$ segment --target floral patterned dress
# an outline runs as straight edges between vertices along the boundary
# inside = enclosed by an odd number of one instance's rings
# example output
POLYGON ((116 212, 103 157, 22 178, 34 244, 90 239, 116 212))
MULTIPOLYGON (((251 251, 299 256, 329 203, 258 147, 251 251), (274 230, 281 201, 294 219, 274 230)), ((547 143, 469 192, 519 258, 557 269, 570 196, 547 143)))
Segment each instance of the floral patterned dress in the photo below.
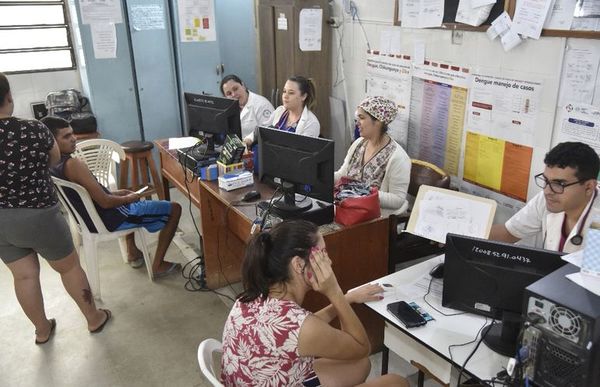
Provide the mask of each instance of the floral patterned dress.
POLYGON ((223 336, 223 344, 222 369, 221 379, 226 386, 301 386, 304 380, 310 376, 313 370, 313 357, 301 357, 298 352, 298 338, 301 327, 305 318, 311 314, 292 301, 269 298, 263 299, 259 297, 251 302, 243 303, 238 300, 234 305, 225 324, 223 336))
POLYGON ((375 186, 380 188, 383 180, 388 162, 398 145, 395 141, 391 140, 365 163, 363 164, 367 141, 363 140, 356 148, 351 158, 349 163, 347 176, 355 180, 360 181, 370 186, 375 186))

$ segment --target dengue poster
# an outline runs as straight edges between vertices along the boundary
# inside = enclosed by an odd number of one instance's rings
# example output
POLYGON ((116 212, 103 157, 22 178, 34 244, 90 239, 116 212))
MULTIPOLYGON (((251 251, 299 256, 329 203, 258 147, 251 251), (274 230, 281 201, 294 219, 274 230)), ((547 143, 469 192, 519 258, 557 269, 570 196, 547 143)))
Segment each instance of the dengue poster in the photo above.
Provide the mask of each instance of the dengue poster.
POLYGON ((429 65, 414 65, 412 80, 407 152, 411 157, 430 162, 443 169, 453 176, 458 176, 463 134, 465 112, 468 92, 471 76, 458 67, 450 66, 445 67, 429 65))

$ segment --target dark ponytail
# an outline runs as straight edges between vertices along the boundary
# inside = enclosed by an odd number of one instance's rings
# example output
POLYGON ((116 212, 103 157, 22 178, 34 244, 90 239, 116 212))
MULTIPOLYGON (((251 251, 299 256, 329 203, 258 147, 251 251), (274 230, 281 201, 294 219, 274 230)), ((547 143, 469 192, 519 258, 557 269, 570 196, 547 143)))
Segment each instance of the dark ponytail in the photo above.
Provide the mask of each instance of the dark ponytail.
POLYGON ((316 90, 315 85, 312 79, 303 76, 297 75, 289 78, 288 77, 288 81, 292 81, 297 83, 300 91, 302 95, 306 94, 306 99, 304 100, 304 104, 309 110, 313 110, 317 103, 316 96, 316 90))
POLYGON ((299 220, 281 222, 269 231, 264 231, 254 236, 248 245, 242 267, 242 279, 244 290, 239 300, 243 302, 250 302, 259 297, 266 298, 269 293, 269 288, 276 283, 286 283, 289 279, 289 263, 295 255, 307 260, 310 255, 310 249, 318 244, 318 227, 311 222, 299 220))
POLYGON ((0 107, 4 105, 6 101, 5 100, 7 96, 10 91, 10 87, 9 82, 7 78, 4 74, 0 72, 0 107))

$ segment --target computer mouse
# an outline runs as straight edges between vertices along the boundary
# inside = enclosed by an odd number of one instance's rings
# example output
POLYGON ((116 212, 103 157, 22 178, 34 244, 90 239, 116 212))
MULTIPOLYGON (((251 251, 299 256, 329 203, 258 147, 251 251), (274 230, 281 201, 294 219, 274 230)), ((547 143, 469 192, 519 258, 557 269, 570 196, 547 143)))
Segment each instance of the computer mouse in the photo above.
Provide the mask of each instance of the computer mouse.
POLYGON ((241 201, 245 202, 249 202, 257 200, 261 198, 261 196, 259 192, 254 190, 252 190, 243 195, 241 201))
POLYGON ((440 263, 434 267, 429 273, 432 278, 440 279, 444 277, 444 263, 440 263))

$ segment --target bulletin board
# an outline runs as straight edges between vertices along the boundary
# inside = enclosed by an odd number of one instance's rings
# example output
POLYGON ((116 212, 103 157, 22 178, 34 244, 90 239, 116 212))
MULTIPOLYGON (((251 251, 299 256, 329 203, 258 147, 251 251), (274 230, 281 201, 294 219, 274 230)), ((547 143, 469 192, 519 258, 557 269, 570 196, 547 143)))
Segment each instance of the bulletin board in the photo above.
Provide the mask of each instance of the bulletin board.
MULTIPOLYGON (((457 10, 459 4, 459 0, 444 0, 444 9, 443 24, 441 28, 474 31, 485 31, 491 24, 502 12, 507 11, 512 16, 510 12, 511 8, 511 2, 517 0, 497 0, 496 4, 493 7, 487 20, 482 25, 477 27, 461 23, 455 22, 457 10)), ((394 25, 400 26, 401 22, 399 19, 399 2, 402 0, 396 0, 394 10, 394 25)))

